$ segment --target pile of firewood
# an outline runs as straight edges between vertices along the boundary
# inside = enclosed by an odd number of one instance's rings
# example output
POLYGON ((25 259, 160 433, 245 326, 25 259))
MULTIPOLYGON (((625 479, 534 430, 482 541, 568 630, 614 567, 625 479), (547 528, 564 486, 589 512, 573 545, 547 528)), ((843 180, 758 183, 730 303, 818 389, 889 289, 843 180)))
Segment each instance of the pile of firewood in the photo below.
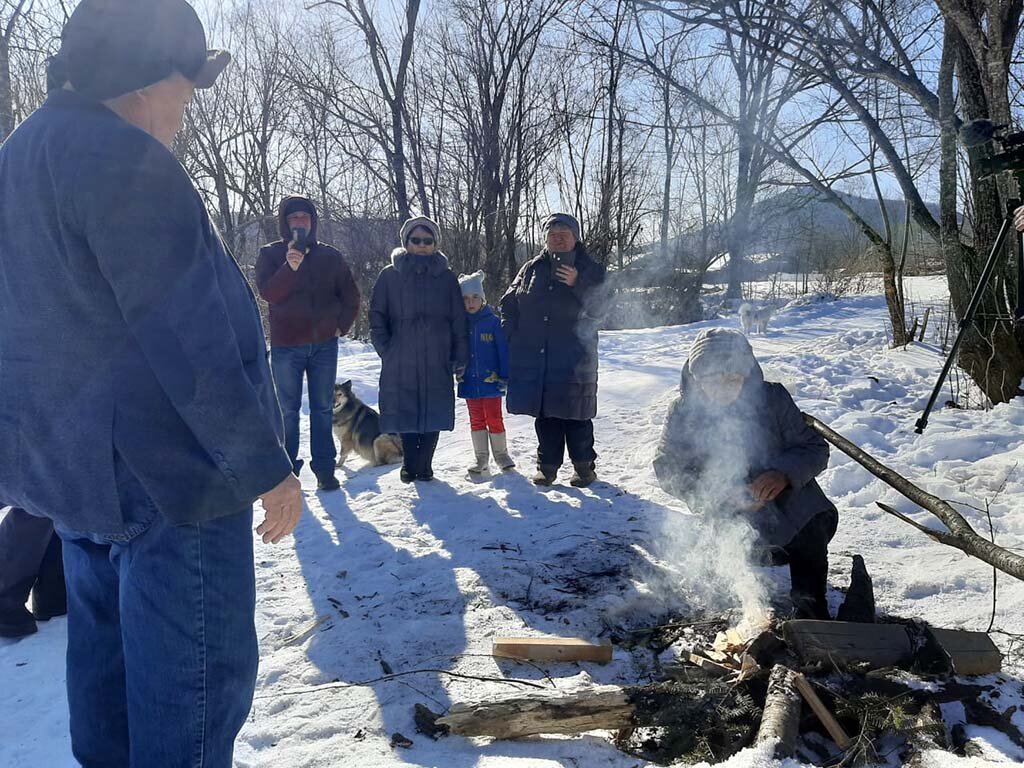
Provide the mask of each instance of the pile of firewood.
MULTIPOLYGON (((753 744, 765 743, 779 757, 793 756, 813 764, 878 760, 874 745, 898 743, 903 764, 916 764, 927 749, 947 749, 970 755, 978 750, 967 737, 966 724, 995 727, 1024 749, 1024 737, 1012 721, 1016 708, 999 709, 990 681, 969 682, 966 676, 998 673, 1002 657, 986 634, 936 629, 919 624, 790 621, 748 637, 731 628, 711 638, 693 636, 694 642, 675 664, 663 666, 664 680, 644 685, 596 687, 568 692, 554 691, 455 705, 445 715, 430 719, 430 736, 448 733, 469 737, 518 738, 536 735, 612 731, 617 747, 660 764, 696 761, 720 761, 753 744), (953 701, 962 703, 966 722, 944 724, 939 705, 953 701), (930 685, 914 684, 923 677, 930 685)), ((612 654, 572 639, 561 650, 557 639, 528 643, 505 639, 495 644, 503 656, 528 656, 533 647, 548 660, 578 656, 606 661, 612 654)))

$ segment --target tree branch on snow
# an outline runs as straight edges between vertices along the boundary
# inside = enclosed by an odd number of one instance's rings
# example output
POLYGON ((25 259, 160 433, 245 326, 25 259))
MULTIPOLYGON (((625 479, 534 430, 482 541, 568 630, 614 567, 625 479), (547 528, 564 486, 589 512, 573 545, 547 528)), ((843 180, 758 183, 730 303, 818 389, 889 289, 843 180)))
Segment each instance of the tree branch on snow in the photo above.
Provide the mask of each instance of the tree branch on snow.
POLYGON ((872 474, 939 519, 946 527, 946 531, 934 530, 918 523, 886 504, 878 503, 880 508, 914 527, 936 541, 955 548, 990 565, 1024 582, 1024 556, 1016 554, 978 534, 963 516, 947 502, 920 488, 892 469, 884 465, 853 443, 814 417, 804 413, 806 423, 824 437, 827 441, 866 469, 872 474))

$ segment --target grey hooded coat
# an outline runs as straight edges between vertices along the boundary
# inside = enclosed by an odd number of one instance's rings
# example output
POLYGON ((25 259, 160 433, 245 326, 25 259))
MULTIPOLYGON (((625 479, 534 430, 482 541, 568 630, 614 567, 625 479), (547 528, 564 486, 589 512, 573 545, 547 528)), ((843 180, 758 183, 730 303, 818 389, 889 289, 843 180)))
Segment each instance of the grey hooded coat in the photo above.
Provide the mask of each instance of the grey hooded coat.
POLYGON ((826 468, 830 450, 823 438, 807 426, 791 396, 781 384, 765 382, 760 367, 756 365, 747 378, 739 399, 725 408, 715 408, 706 401, 686 364, 682 371, 679 397, 670 407, 654 461, 654 469, 663 490, 685 501, 692 510, 705 514, 745 514, 766 545, 784 548, 809 521, 821 512, 836 511, 814 479, 826 468), (748 483, 767 470, 777 470, 786 475, 791 484, 773 501, 753 513, 735 512, 721 501, 730 489, 748 483))
POLYGON ((392 254, 392 264, 381 272, 373 288, 369 312, 371 341, 382 361, 379 397, 382 431, 397 433, 422 433, 454 429, 454 369, 466 366, 468 357, 466 312, 458 280, 448 266, 448 259, 439 251, 428 257, 416 257, 399 247, 392 254))

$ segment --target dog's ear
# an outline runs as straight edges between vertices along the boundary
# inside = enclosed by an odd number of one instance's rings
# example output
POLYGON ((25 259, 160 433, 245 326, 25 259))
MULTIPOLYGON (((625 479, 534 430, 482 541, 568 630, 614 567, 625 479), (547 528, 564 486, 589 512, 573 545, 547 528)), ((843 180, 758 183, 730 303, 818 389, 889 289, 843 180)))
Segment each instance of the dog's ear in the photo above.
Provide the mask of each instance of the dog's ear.
POLYGON ((351 380, 347 380, 341 384, 340 387, 347 392, 351 392, 352 384, 351 380))

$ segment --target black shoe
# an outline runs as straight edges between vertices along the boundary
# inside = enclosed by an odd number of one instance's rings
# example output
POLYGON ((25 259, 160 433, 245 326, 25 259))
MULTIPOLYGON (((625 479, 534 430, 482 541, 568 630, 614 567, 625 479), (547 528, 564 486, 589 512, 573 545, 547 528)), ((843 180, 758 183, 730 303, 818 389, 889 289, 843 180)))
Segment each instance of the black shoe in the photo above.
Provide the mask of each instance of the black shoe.
POLYGON ((432 469, 429 469, 424 472, 422 472, 415 477, 416 480, 425 481, 431 481, 434 479, 434 475, 432 469))
POLYGON ((37 625, 31 613, 23 607, 17 609, 0 612, 0 637, 14 639, 18 639, 37 632, 37 625))
POLYGON ((597 479, 593 461, 584 463, 574 463, 574 467, 575 471, 569 482, 571 486, 580 488, 587 487, 597 479))
POLYGON ((400 471, 400 480, 404 483, 412 483, 416 478, 415 474, 403 466, 400 471))
POLYGON ((340 488, 340 483, 336 476, 332 473, 332 474, 317 475, 318 484, 317 485, 318 490, 323 491, 332 491, 340 488))
POLYGON ((537 472, 532 479, 533 484, 540 486, 550 486, 554 483, 557 476, 558 467, 548 466, 538 466, 537 472))

